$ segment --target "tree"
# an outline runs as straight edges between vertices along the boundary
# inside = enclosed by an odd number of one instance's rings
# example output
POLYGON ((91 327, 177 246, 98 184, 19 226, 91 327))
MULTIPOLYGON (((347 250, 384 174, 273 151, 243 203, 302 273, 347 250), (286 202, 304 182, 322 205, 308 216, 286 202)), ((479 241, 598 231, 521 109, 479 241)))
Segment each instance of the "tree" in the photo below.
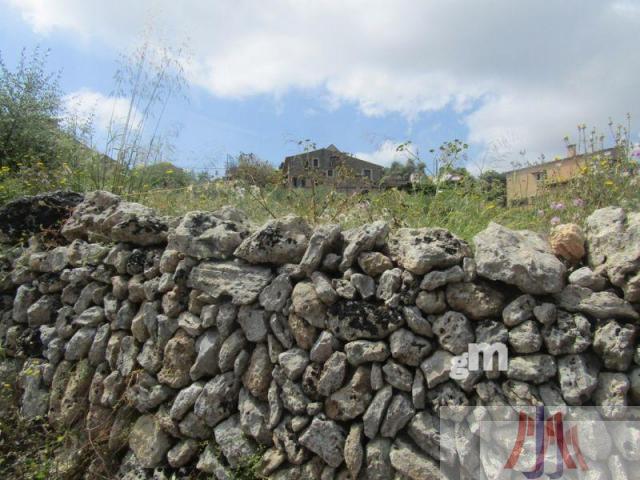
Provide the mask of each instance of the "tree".
POLYGON ((8 167, 12 170, 16 170, 22 165, 31 165, 41 162, 48 165, 55 161, 57 137, 61 107, 61 92, 59 86, 59 72, 50 73, 45 69, 49 51, 43 52, 36 47, 29 56, 24 48, 14 72, 10 70, 0 55, 0 167, 8 167))
POLYGON ((261 159, 252 153, 245 153, 241 152, 237 157, 228 159, 225 171, 225 175, 228 179, 241 181, 255 186, 263 187, 275 184, 279 182, 279 172, 267 161, 261 159))
POLYGON ((479 177, 479 185, 481 190, 488 200, 496 201, 502 204, 506 203, 506 174, 498 172, 494 170, 489 170, 482 173, 479 177))

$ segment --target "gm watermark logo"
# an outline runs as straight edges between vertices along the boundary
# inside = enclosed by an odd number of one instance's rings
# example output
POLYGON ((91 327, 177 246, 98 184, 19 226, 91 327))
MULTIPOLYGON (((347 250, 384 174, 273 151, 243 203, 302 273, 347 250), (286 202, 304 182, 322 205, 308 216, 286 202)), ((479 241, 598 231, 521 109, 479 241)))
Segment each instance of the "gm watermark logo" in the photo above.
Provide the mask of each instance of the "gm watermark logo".
POLYGON ((470 343, 468 346, 468 351, 451 359, 451 365, 450 378, 461 381, 465 380, 470 372, 475 372, 480 371, 480 357, 482 353, 483 366, 483 371, 492 371, 496 370, 496 366, 494 363, 494 356, 497 354, 497 371, 507 371, 508 365, 508 350, 506 345, 502 343, 495 343, 491 344, 485 343, 470 343))

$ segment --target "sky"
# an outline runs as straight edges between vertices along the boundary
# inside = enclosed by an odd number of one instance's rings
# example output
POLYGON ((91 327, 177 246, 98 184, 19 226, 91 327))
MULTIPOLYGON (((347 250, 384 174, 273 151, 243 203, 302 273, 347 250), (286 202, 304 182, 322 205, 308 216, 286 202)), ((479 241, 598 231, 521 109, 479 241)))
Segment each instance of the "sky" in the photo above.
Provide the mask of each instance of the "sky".
POLYGON ((457 137, 469 144, 467 167, 474 172, 490 169, 507 170, 516 162, 534 161, 543 155, 549 160, 565 151, 564 137, 576 138, 578 123, 596 127, 610 139, 608 121, 626 122, 626 114, 631 113, 632 141, 640 141, 640 0, 390 0, 128 0, 0 0, 0 53, 9 66, 15 65, 22 47, 51 49, 48 67, 62 72, 60 80, 68 109, 94 112, 96 129, 104 128, 112 111, 125 115, 129 102, 114 93, 118 57, 134 50, 146 38, 155 48, 184 46, 184 93, 170 102, 162 118, 162 131, 171 133, 174 149, 167 159, 182 167, 213 172, 224 165, 226 156, 249 151, 277 166, 285 156, 300 152, 299 140, 309 139, 320 147, 334 144, 341 150, 383 165, 406 158, 396 147, 407 140, 428 164, 432 158, 429 150, 457 137))

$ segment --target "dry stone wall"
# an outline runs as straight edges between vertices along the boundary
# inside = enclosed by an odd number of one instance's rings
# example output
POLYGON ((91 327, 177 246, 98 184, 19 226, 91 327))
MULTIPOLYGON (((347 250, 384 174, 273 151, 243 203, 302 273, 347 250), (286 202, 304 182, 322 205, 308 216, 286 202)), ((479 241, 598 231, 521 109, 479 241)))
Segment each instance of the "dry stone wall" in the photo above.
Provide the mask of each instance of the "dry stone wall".
POLYGON ((392 230, 382 221, 347 230, 331 224, 312 229, 302 218, 290 216, 255 227, 240 210, 228 207, 215 212, 191 212, 180 218, 159 217, 151 210, 104 192, 93 192, 77 205, 60 230, 64 240, 54 247, 35 236, 28 247, 0 269, 0 336, 5 353, 20 361, 21 414, 28 417, 46 416, 54 428, 100 431, 114 457, 121 458, 120 478, 143 478, 161 466, 180 473, 194 467, 221 479, 234 478, 234 468, 259 457, 263 476, 285 479, 438 479, 438 418, 443 408, 472 405, 596 405, 606 415, 615 416, 616 407, 640 403, 640 351, 637 346, 640 293, 640 215, 612 207, 596 211, 586 222, 586 240, 576 225, 554 231, 550 242, 529 231, 513 231, 494 223, 474 238, 473 247, 439 227, 392 230), (505 344, 509 350, 508 370, 488 369, 452 379, 452 358, 467 351, 470 343, 505 344))

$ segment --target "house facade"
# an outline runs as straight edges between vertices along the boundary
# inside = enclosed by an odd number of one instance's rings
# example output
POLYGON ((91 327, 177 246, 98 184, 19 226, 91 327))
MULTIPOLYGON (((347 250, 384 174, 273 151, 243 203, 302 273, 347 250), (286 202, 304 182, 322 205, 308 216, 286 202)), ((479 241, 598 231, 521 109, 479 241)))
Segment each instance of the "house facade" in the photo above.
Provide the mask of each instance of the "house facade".
POLYGON ((533 198, 540 194, 543 189, 555 188, 560 187, 580 174, 582 168, 588 166, 594 159, 615 161, 616 155, 616 148, 605 149, 591 153, 581 154, 576 154, 575 145, 569 145, 567 157, 541 164, 526 167, 506 172, 506 189, 507 201, 508 205, 527 203, 533 198))
POLYGON ((292 188, 307 188, 313 185, 326 185, 345 190, 359 190, 378 187, 384 173, 384 167, 373 163, 362 160, 340 151, 333 144, 327 147, 287 157, 280 166, 288 186, 292 188))

